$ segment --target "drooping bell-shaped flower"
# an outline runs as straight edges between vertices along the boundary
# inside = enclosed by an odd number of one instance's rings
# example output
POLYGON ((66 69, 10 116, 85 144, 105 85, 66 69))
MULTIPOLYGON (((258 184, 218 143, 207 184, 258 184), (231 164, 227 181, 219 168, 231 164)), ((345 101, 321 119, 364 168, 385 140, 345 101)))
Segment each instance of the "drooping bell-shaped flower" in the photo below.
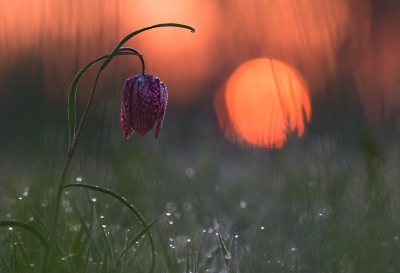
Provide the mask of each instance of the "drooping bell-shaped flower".
POLYGON ((146 74, 140 74, 127 79, 123 87, 123 91, 121 111, 120 117, 125 139, 129 138, 135 131, 142 136, 154 127, 155 131, 155 137, 157 138, 162 126, 165 114, 168 96, 166 87, 164 83, 160 81, 158 77, 146 74))

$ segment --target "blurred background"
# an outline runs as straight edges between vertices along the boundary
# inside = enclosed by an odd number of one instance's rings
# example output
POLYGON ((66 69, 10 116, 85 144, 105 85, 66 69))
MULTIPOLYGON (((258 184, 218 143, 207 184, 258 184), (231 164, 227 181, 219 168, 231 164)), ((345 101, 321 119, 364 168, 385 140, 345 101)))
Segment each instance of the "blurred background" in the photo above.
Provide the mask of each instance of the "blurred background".
MULTIPOLYGON (((324 217, 308 261, 308 272, 400 272, 399 253, 399 174, 397 170, 400 158, 400 2, 393 0, 331 0, 233 1, 191 0, 101 1, 0 0, 0 161, 1 219, 16 209, 15 200, 26 189, 35 192, 39 208, 45 211, 44 200, 51 199, 47 188, 55 187, 67 149, 67 95, 71 81, 78 71, 91 60, 110 52, 120 39, 132 31, 154 24, 172 22, 190 25, 196 29, 196 33, 176 28, 159 28, 138 35, 126 43, 144 55, 147 73, 158 76, 168 86, 169 98, 165 123, 157 141, 151 131, 143 138, 136 135, 125 141, 118 120, 122 86, 127 77, 140 73, 140 61, 134 57, 116 57, 102 74, 92 110, 70 172, 71 182, 77 177, 86 177, 86 183, 101 185, 124 192, 142 208, 147 220, 158 215, 174 203, 179 214, 176 234, 186 235, 214 227, 229 235, 235 230, 253 240, 264 216, 268 223, 266 236, 262 237, 259 263, 254 270, 288 268, 294 250, 304 248, 320 212, 324 217)), ((83 111, 97 68, 93 68, 82 78, 78 91, 78 119, 83 111)), ((245 260, 250 248, 244 240, 239 244, 245 260)))

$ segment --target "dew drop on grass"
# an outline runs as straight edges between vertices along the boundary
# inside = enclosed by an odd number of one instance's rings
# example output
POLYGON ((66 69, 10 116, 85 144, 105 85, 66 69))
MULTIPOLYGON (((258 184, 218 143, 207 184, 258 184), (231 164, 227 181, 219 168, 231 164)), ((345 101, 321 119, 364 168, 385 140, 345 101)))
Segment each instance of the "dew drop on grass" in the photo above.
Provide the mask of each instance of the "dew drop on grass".
POLYGON ((263 226, 262 225, 260 229, 263 230, 264 230, 265 227, 263 226))
POLYGON ((293 251, 296 251, 298 249, 294 247, 290 249, 293 251))
POLYGON ((65 191, 64 194, 69 195, 69 191, 65 191))
POLYGON ((240 237, 239 236, 236 232, 235 237, 236 238, 240 237))
POLYGON ((11 227, 9 227, 9 230, 12 231, 14 229, 11 227))
POLYGON ((217 230, 216 235, 217 236, 219 236, 219 232, 217 230))
POLYGON ((170 211, 167 211, 166 216, 170 216, 171 215, 170 211))
POLYGON ((101 219, 104 219, 104 215, 102 213, 100 216, 101 219))
POLYGON ((76 180, 78 182, 82 182, 82 177, 77 177, 76 180))
POLYGON ((227 259, 231 259, 231 255, 229 253, 223 256, 225 257, 223 258, 227 259))
POLYGON ((9 218, 11 217, 11 214, 7 214, 6 217, 9 218))
POLYGON ((34 221, 34 217, 30 217, 29 220, 30 222, 34 221))
POLYGON ((206 231, 206 229, 203 229, 202 232, 205 233, 206 231))
POLYGON ((173 223, 173 221, 170 221, 169 224, 172 225, 173 223))
POLYGON ((96 202, 98 200, 95 198, 91 198, 91 199, 92 202, 96 202))
POLYGON ((106 225, 103 224, 102 227, 105 228, 106 228, 106 225))
POLYGON ((187 240, 188 243, 192 241, 191 240, 189 237, 187 240))
POLYGON ((20 200, 22 200, 22 197, 17 198, 20 200))

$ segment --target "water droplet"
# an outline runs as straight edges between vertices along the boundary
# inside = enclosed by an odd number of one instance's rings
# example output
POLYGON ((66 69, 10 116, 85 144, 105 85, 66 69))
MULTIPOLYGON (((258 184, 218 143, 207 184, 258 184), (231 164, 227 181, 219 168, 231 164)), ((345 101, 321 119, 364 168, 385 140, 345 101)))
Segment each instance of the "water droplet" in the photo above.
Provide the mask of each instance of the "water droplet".
POLYGON ((30 222, 34 221, 34 217, 30 217, 29 220, 30 222))
POLYGON ((22 197, 17 198, 20 200, 22 200, 22 197))
POLYGON ((82 177, 77 177, 76 180, 77 182, 81 182, 82 181, 82 177))
POLYGON ((191 33, 194 33, 196 31, 193 29, 192 28, 191 33))
POLYGON ((71 207, 66 207, 65 209, 66 213, 71 213, 73 211, 71 207))
POLYGON ((102 213, 100 216, 101 219, 104 219, 104 215, 102 213))
POLYGON ((219 236, 219 232, 217 230, 216 235, 219 236))
POLYGON ((63 258, 60 259, 64 261, 66 260, 63 256, 63 258))
POLYGON ((9 227, 9 230, 12 231, 13 229, 13 227, 9 227))
POLYGON ((319 215, 319 216, 323 216, 321 212, 319 215))
POLYGON ((264 230, 265 227, 263 226, 262 225, 260 229, 263 230, 264 230))
POLYGON ((96 202, 98 200, 95 198, 91 198, 91 199, 92 202, 96 202))
POLYGON ((298 249, 294 247, 290 249, 293 251, 296 251, 298 249))
POLYGON ((9 218, 11 217, 11 214, 7 214, 6 217, 9 218))
POLYGON ((166 216, 170 216, 171 215, 170 211, 167 211, 166 216))
POLYGON ((241 209, 242 208, 246 208, 247 204, 245 201, 241 201, 240 204, 241 209))
POLYGON ((223 256, 225 257, 223 258, 227 259, 231 259, 231 255, 229 253, 223 256))
POLYGON ((240 236, 236 233, 234 237, 237 238, 240 236))
POLYGON ((195 175, 195 171, 193 167, 189 167, 185 169, 185 175, 189 178, 193 177, 195 175))
POLYGON ((34 267, 36 265, 32 263, 31 262, 30 267, 34 267))
POLYGON ((172 236, 171 238, 168 239, 172 242, 173 240, 172 236))
POLYGON ((206 231, 206 229, 203 229, 202 232, 205 233, 206 231))
POLYGON ((395 241, 399 240, 399 236, 397 235, 393 237, 394 242, 395 241))
POLYGON ((106 225, 103 224, 102 227, 105 228, 106 228, 106 225))
POLYGON ((192 241, 191 240, 189 237, 187 240, 188 243, 192 241))
POLYGON ((173 223, 173 221, 170 221, 169 224, 172 225, 173 223))
POLYGON ((64 194, 69 195, 69 191, 65 191, 64 194))

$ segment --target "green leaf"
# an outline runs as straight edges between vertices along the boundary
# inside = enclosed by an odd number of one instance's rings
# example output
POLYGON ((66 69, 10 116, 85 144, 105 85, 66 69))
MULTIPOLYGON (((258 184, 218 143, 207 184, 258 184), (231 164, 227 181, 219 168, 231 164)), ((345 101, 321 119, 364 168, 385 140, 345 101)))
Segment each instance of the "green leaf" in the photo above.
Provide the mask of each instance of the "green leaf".
POLYGON ((150 29, 161 27, 176 27, 188 29, 192 32, 196 31, 195 30, 195 29, 189 26, 181 24, 171 23, 162 23, 164 24, 159 24, 144 28, 141 29, 133 32, 124 37, 117 45, 110 54, 109 56, 109 60, 110 60, 116 55, 118 51, 123 45, 126 42, 134 36, 140 33, 150 29))
POLYGON ((46 249, 48 247, 48 243, 47 241, 42 235, 39 231, 30 225, 18 220, 0 220, 0 227, 6 226, 7 227, 13 227, 15 226, 23 228, 29 231, 35 235, 43 244, 46 249))
POLYGON ((95 63, 108 57, 108 53, 107 55, 102 56, 94 60, 89 63, 79 71, 72 82, 69 92, 68 99, 68 112, 69 134, 69 149, 71 148, 74 136, 75 136, 76 120, 76 99, 77 87, 80 80, 83 74, 95 63))
POLYGON ((28 269, 28 272, 31 272, 32 270, 31 266, 30 265, 30 261, 27 253, 21 241, 15 231, 16 230, 13 230, 13 234, 14 238, 17 243, 19 249, 25 264, 28 269))
MULTIPOLYGON (((158 216, 151 224, 147 226, 135 236, 129 244, 128 249, 129 249, 135 244, 147 233, 148 233, 152 226, 160 220, 165 214, 165 213, 158 216)), ((125 253, 125 249, 118 257, 117 259, 119 260, 125 253)), ((154 251, 152 254, 154 255, 154 251)))
POLYGON ((108 262, 108 254, 106 250, 104 250, 104 252, 102 262, 102 266, 101 273, 105 273, 107 272, 108 262))
POLYGON ((105 226, 102 221, 102 219, 100 216, 100 226, 103 239, 105 243, 107 253, 111 260, 113 259, 113 253, 111 247, 110 242, 108 238, 107 233, 105 229, 105 226))
POLYGON ((189 242, 187 242, 186 249, 186 273, 189 273, 190 271, 190 257, 189 253, 190 255, 189 250, 189 242))
POLYGON ((89 228, 86 224, 86 222, 84 218, 77 207, 75 202, 72 202, 72 205, 74 209, 75 212, 76 210, 79 219, 81 223, 81 228, 83 228, 86 234, 86 235, 89 239, 92 246, 93 251, 94 249, 94 254, 96 255, 98 260, 101 260, 101 254, 97 245, 92 235, 92 233, 89 228))
POLYGON ((87 250, 84 263, 83 269, 82 273, 86 273, 87 272, 89 257, 90 257, 89 253, 90 255, 90 245, 89 243, 87 250))
POLYGON ((322 217, 322 213, 321 215, 320 213, 319 218, 309 239, 305 248, 302 254, 299 262, 298 269, 300 270, 305 257, 310 247, 317 230, 322 217))
POLYGON ((226 247, 224 243, 220 234, 219 232, 218 235, 218 236, 221 250, 224 257, 224 259, 226 267, 228 267, 230 259, 231 259, 231 256, 226 247))
MULTIPOLYGON (((72 184, 67 184, 62 187, 62 189, 64 189, 70 187, 78 187, 85 188, 93 190, 110 195, 122 203, 130 210, 131 210, 140 222, 145 228, 146 230, 147 224, 144 218, 135 207, 124 198, 117 193, 111 190, 94 185, 91 185, 79 183, 70 183, 72 184)), ((152 264, 150 272, 154 272, 155 260, 155 247, 151 232, 147 229, 147 235, 150 241, 152 253, 152 264)))

